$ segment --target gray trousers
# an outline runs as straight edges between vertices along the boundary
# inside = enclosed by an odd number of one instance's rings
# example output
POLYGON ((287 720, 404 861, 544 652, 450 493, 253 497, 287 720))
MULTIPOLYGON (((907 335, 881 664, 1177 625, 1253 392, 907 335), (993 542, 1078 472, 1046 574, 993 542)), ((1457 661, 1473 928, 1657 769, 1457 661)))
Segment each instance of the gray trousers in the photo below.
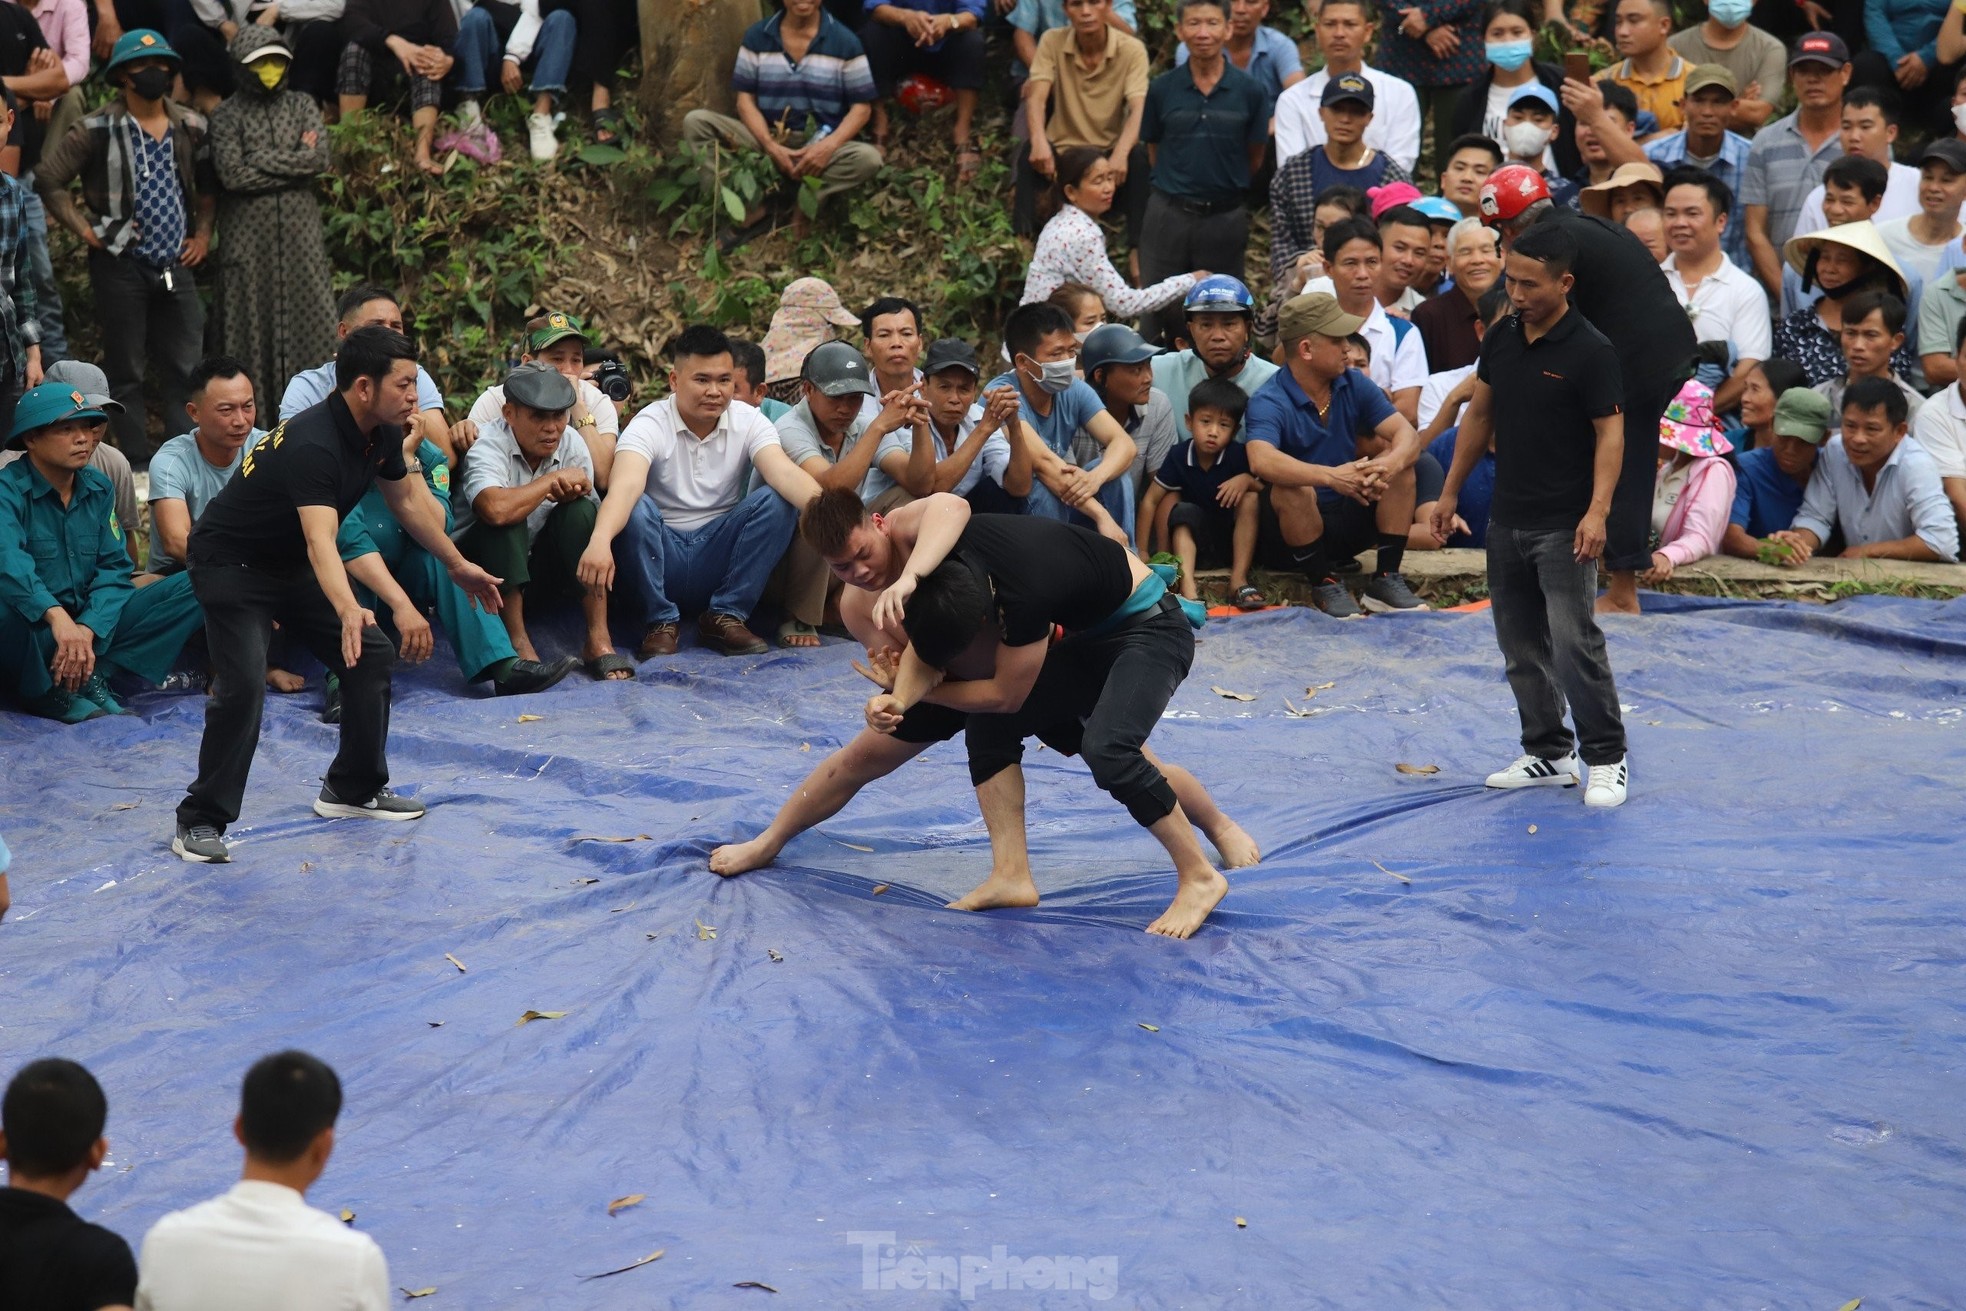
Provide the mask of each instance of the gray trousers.
MULTIPOLYGON (((1139 240, 1141 286, 1150 286, 1166 278, 1200 269, 1244 278, 1251 215, 1244 206, 1201 217, 1181 208, 1167 195, 1155 189, 1148 200, 1139 240)), ((1184 315, 1179 306, 1141 316, 1143 336, 1164 338, 1181 327, 1184 315)))
POLYGON ((1491 523, 1487 541, 1487 568, 1495 631, 1520 716, 1522 749, 1528 754, 1552 761, 1571 753, 1574 737, 1565 722, 1566 699, 1575 722, 1577 739, 1585 766, 1614 764, 1625 756, 1626 744, 1616 688, 1604 640, 1595 618, 1598 562, 1574 560, 1574 530, 1516 530, 1491 523))

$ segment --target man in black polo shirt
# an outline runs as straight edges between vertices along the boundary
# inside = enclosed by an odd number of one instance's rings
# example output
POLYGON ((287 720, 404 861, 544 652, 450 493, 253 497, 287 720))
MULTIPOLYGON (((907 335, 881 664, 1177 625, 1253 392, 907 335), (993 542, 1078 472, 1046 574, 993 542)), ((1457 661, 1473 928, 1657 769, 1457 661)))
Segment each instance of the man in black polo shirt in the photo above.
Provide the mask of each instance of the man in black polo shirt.
POLYGON ((336 392, 284 422, 247 454, 238 473, 209 504, 189 537, 188 562, 194 591, 204 608, 214 677, 196 779, 178 809, 173 850, 188 862, 228 862, 223 832, 237 818, 261 726, 266 650, 274 622, 309 648, 341 682, 340 747, 313 809, 326 818, 419 819, 425 807, 388 789, 386 750, 394 646, 354 596, 336 544, 341 522, 377 480, 387 507, 411 538, 443 564, 453 581, 491 612, 500 609, 499 580, 462 557, 445 534, 445 513, 420 480, 407 477, 402 426, 417 409, 416 349, 406 336, 375 326, 348 333, 336 355, 336 392))
MULTIPOLYGON (((1154 79, 1148 89, 1140 133, 1153 161, 1152 189, 1138 242, 1142 286, 1197 269, 1243 277, 1250 224, 1246 200, 1253 174, 1263 166, 1273 105, 1261 82, 1225 57, 1228 23, 1224 0, 1180 0, 1177 32, 1189 50, 1189 61, 1154 79)), ((1144 316, 1150 337, 1157 335, 1155 315, 1144 316)), ((1157 321, 1159 329, 1172 328, 1178 321, 1171 315, 1157 321)))
MULTIPOLYGON (((1482 186, 1479 202, 1484 223, 1499 230, 1505 250, 1531 227, 1552 223, 1565 229, 1577 250, 1574 307, 1613 344, 1623 371, 1623 410, 1626 430, 1635 435, 1656 433, 1660 417, 1692 371, 1697 344, 1692 323, 1653 256, 1628 231, 1603 219, 1552 206, 1543 176, 1532 168, 1512 165, 1494 170, 1482 186)), ((1656 468, 1656 445, 1647 437, 1626 444, 1623 467, 1611 508, 1604 564, 1612 576, 1598 609, 1638 614, 1637 573, 1651 568, 1650 531, 1656 468)))
MULTIPOLYGON (((1615 685, 1594 610, 1597 564, 1625 452, 1620 353, 1569 302, 1580 250, 1564 224, 1539 224, 1517 238, 1505 260, 1505 277, 1517 314, 1499 321, 1484 337, 1474 393, 1460 424, 1454 460, 1433 513, 1433 530, 1443 537, 1451 530, 1460 490, 1493 441, 1496 465, 1487 541, 1488 575, 1495 629, 1521 719, 1523 756, 1485 781, 1494 789, 1577 784, 1580 770, 1563 709, 1568 698, 1587 775, 1585 805, 1611 808, 1625 801, 1628 777, 1625 739, 1615 685)), ((1655 421, 1640 443, 1651 449, 1655 421)))
POLYGON ((11 1081, 0 1104, 0 1152, 8 1164, 8 1186, 0 1189, 0 1307, 39 1311, 100 1311, 134 1305, 138 1268, 126 1241, 109 1230, 82 1220, 66 1203, 106 1158, 106 1099, 96 1080, 76 1062, 50 1058, 30 1062, 11 1081))

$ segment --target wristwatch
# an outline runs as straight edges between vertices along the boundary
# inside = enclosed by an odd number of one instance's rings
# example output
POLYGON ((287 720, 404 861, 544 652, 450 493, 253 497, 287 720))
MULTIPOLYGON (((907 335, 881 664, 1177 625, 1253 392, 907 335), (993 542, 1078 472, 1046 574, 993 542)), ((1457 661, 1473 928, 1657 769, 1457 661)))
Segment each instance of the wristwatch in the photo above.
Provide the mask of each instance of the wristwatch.
POLYGON ((574 427, 598 427, 597 420, 591 413, 583 416, 575 422, 574 427))

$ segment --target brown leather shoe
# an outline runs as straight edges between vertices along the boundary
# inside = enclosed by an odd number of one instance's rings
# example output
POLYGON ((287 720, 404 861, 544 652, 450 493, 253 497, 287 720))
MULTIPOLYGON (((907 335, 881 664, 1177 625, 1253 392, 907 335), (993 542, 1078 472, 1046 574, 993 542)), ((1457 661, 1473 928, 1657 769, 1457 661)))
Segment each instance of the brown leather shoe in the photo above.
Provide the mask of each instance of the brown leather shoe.
POLYGON ((637 649, 637 658, 644 661, 657 656, 673 655, 678 651, 680 626, 676 621, 656 623, 649 628, 637 649))
POLYGON ((769 648, 765 640, 749 630, 741 619, 734 615, 705 612, 698 620, 699 637, 703 644, 728 656, 764 654, 769 648))

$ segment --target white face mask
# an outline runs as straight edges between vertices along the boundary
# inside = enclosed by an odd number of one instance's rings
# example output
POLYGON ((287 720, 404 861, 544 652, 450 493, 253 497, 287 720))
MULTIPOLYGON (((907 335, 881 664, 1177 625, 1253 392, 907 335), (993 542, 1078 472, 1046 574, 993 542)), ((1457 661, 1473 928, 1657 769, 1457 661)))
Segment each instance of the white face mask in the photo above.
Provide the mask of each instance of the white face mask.
POLYGON ((1076 363, 1072 359, 1044 362, 1034 360, 1027 356, 1030 363, 1037 366, 1036 385, 1045 392, 1055 395, 1068 391, 1076 378, 1076 363))
POLYGON ((1527 120, 1504 127, 1504 143, 1511 157, 1520 160, 1538 160, 1550 141, 1551 133, 1539 124, 1527 120))
POLYGON ((1959 132, 1966 133, 1966 102, 1953 107, 1952 112, 1955 123, 1959 132))

